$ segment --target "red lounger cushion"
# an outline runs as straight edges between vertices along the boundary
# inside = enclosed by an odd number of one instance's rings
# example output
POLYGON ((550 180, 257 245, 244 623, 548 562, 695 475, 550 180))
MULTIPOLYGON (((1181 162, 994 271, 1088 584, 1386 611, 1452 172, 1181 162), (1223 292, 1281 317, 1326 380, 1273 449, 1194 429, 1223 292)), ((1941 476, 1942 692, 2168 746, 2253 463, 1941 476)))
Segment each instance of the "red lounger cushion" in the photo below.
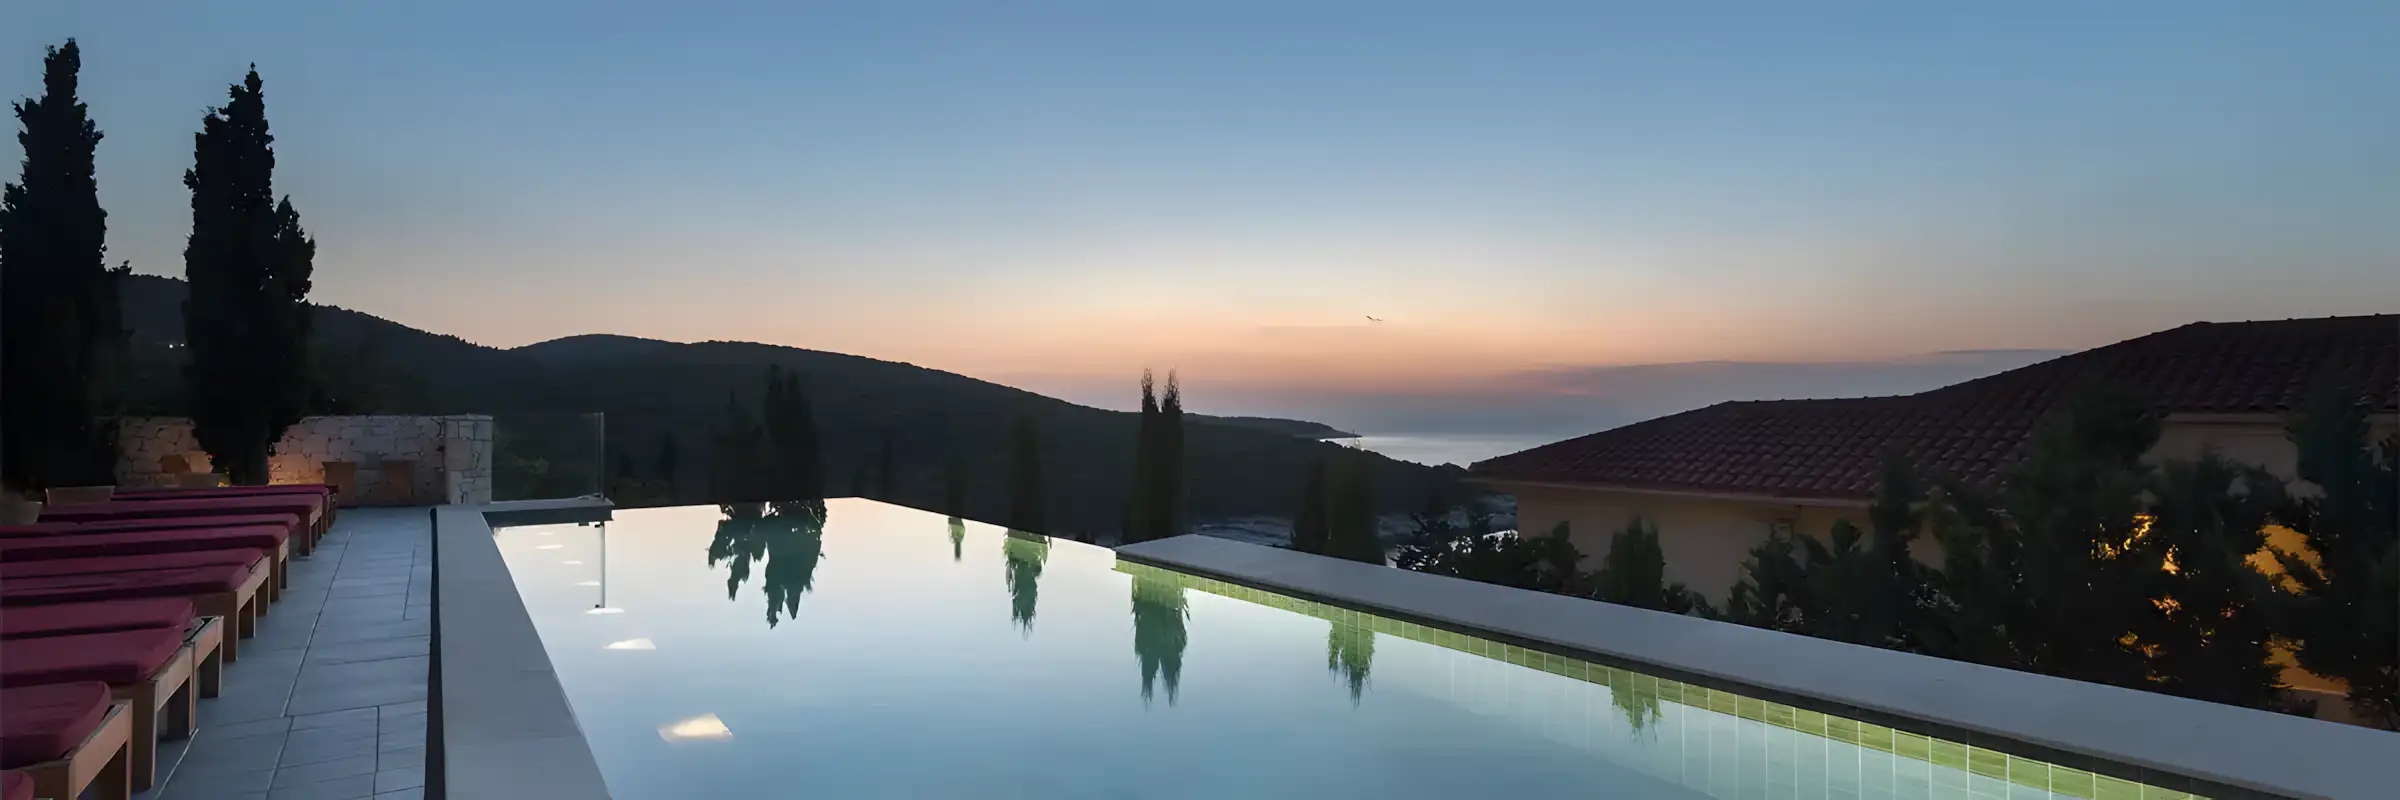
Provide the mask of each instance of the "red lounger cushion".
POLYGON ((0 690, 0 768, 15 769, 58 759, 83 741, 104 722, 112 702, 109 686, 104 683, 88 681, 61 683, 0 690))
POLYGON ((267 525, 279 526, 296 532, 301 529, 303 516, 289 513, 261 513, 179 517, 97 520, 78 522, 37 523, 30 526, 9 526, 0 529, 0 538, 10 538, 8 531, 31 529, 30 535, 79 534, 203 528, 244 527, 267 525))
POLYGON ((330 488, 321 484, 288 484, 280 485, 241 487, 193 488, 166 488, 119 490, 112 493, 111 500, 151 500, 222 496, 227 497, 273 495, 312 495, 322 497, 331 496, 330 488))
POLYGON ((0 686, 12 687, 80 681, 98 681, 118 685, 140 683, 168 663, 185 642, 183 630, 151 629, 43 638, 0 640, 0 686))
POLYGON ((169 517, 219 516, 240 514, 285 513, 301 515, 304 519, 318 511, 321 498, 303 495, 264 495, 258 496, 187 498, 96 503, 49 507, 44 508, 40 522, 68 522, 169 517))
POLYGON ((0 772, 0 800, 35 800, 35 781, 29 774, 15 771, 0 772))
POLYGON ((235 591, 253 573, 249 566, 220 565, 165 570, 11 579, 0 587, 0 606, 20 606, 83 602, 142 597, 182 597, 235 591))
POLYGON ((0 563, 0 579, 142 571, 231 564, 252 565, 265 556, 265 551, 252 548, 227 549, 108 557, 51 559, 0 563))
POLYGON ((73 532, 81 528, 81 524, 64 522, 50 522, 19 525, 8 525, 0 526, 0 538, 12 538, 50 535, 73 532))
POLYGON ((0 539, 0 562, 8 562, 72 558, 88 558, 246 548, 270 550, 280 547, 290 538, 290 532, 285 528, 252 526, 235 528, 174 530, 9 539, 0 539))
POLYGON ((9 608, 0 613, 0 639, 22 639, 131 630, 159 629, 187 630, 197 616, 190 600, 180 598, 139 598, 109 601, 9 608))

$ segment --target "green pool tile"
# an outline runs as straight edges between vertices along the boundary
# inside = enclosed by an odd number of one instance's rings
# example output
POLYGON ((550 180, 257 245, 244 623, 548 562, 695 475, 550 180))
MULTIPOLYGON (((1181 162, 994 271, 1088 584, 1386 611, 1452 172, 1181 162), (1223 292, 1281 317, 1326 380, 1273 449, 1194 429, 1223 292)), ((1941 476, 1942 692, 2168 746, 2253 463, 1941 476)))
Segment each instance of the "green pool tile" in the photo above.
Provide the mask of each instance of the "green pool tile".
POLYGON ((1930 760, 1930 741, 1928 737, 1904 731, 1894 731, 1893 737, 1894 743, 1893 751, 1896 755, 1921 761, 1930 760))
POLYGON ((1769 724, 1788 729, 1793 728, 1795 724, 1795 709, 1786 705, 1770 703, 1765 706, 1764 721, 1769 724))
POLYGON ((2193 796, 2188 793, 2149 785, 2143 785, 2141 797, 2142 800, 2189 800, 2193 796))
POLYGON ((2008 774, 2008 756, 1999 752, 1983 748, 1970 748, 1968 755, 1968 769, 1973 774, 2005 780, 2008 774))
POLYGON ((2012 757, 2008 758, 2007 775, 2008 780, 2015 784, 2035 789, 2048 790, 2050 786, 2050 767, 2047 763, 2028 759, 2012 757))
POLYGON ((2085 771, 2053 765, 2050 769, 2050 792, 2089 800, 2095 797, 2094 774, 2085 771))
POLYGON ((1934 738, 1930 743, 1930 759, 1935 765, 1962 771, 1968 769, 1968 751, 1964 745, 1934 738))
POLYGON ((1742 719, 1754 721, 1765 721, 1765 702, 1752 698, 1742 697, 1737 699, 1736 708, 1736 716, 1742 719))
POLYGON ((2142 800, 2142 785, 2118 778, 2102 775, 2094 775, 2094 800, 2142 800))
POLYGON ((1808 734, 1822 736, 1825 730, 1826 717, 1821 713, 1806 709, 1795 709, 1795 730, 1808 734))
POLYGON ((1858 742, 1858 727, 1859 723, 1845 718, 1828 716, 1826 720, 1826 737, 1840 742, 1853 743, 1858 742))
POLYGON ((1893 736, 1894 732, 1891 728, 1869 723, 1859 723, 1859 744, 1867 748, 1887 753, 1894 752, 1893 736))

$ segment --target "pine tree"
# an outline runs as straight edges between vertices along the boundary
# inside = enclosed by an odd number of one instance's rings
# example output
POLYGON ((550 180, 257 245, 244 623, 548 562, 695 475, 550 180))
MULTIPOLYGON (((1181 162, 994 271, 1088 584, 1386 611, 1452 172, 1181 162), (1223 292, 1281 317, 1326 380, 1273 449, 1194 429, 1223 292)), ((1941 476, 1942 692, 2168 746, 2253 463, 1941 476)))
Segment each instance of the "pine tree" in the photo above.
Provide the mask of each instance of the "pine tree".
POLYGON ((1291 548, 1303 552, 1321 555, 1326 554, 1330 536, 1330 526, 1326 463, 1322 459, 1311 462, 1307 469, 1291 539, 1291 548))
POLYGON ((778 492, 778 487, 772 485, 771 465, 765 433, 733 393, 728 392, 725 409, 720 414, 712 444, 713 459, 709 467, 710 499, 721 504, 745 504, 765 502, 778 492))
POLYGON ((2400 730, 2400 529, 2400 434, 2374 443, 2364 410, 2356 403, 2360 391, 2321 379, 2286 429, 2298 452, 2297 477, 2318 487, 2318 494, 2295 500, 2279 517, 2302 536, 2314 558, 2278 551, 2281 571, 2299 589, 2287 629, 2296 641, 2296 659, 2308 671, 2346 683, 2349 705, 2361 718, 2400 730))
POLYGON ((268 457, 284 429, 301 417, 308 397, 306 345, 309 339, 309 292, 314 248, 288 198, 277 204, 271 181, 275 158, 264 110, 262 83, 254 67, 242 83, 229 89, 229 102, 204 118, 202 131, 195 136, 195 166, 184 175, 192 196, 193 226, 185 254, 189 296, 185 310, 189 395, 195 436, 217 466, 237 485, 264 484, 269 478, 268 457))
POLYGON ((2164 463, 2150 493, 2155 500, 2150 524, 2132 546, 2166 567, 2147 576, 2152 582, 2145 611, 2134 627, 2135 644, 2151 661, 2151 690, 2220 703, 2303 713, 2314 710, 2286 700, 2279 685, 2281 668, 2272 662, 2274 631, 2282 605, 2270 579, 2247 561, 2267 545, 2266 529, 2288 502, 2281 481, 2260 467, 2232 463, 2210 450, 2196 460, 2164 463))
POLYGON ((81 49, 73 39, 48 50, 44 60, 42 96, 15 104, 25 156, 18 181, 0 190, 0 279, 8 290, 0 301, 0 404, 0 428, 6 429, 0 474, 8 485, 25 489, 110 482, 114 456, 99 421, 115 356, 125 340, 115 289, 121 273, 105 265, 106 212, 98 204, 94 166, 96 146, 102 137, 77 95, 81 49))
POLYGON ((1336 463, 1332 480, 1333 486, 1328 504, 1329 530, 1326 555, 1379 565, 1387 563, 1373 506, 1372 463, 1364 453, 1350 452, 1336 463))
POLYGON ((1019 417, 1012 426, 1013 467, 1010 478, 1011 504, 1008 525, 1009 529, 1030 533, 1044 533, 1047 527, 1045 490, 1041 470, 1040 438, 1037 423, 1031 415, 1019 417))
POLYGON ((2085 681, 2149 689, 2145 656, 2125 639, 2151 607, 2144 591, 2164 563, 2154 552, 2132 546, 2142 533, 2143 490, 2151 484, 2151 469, 2141 460, 2159 438, 2159 421, 2149 402, 2106 388, 2081 391, 2037 427, 2024 459, 2006 472, 1999 493, 1992 498, 1951 481, 1937 494, 1927 515, 1944 552, 1940 614, 1929 620, 1923 645, 1928 654, 2085 681))

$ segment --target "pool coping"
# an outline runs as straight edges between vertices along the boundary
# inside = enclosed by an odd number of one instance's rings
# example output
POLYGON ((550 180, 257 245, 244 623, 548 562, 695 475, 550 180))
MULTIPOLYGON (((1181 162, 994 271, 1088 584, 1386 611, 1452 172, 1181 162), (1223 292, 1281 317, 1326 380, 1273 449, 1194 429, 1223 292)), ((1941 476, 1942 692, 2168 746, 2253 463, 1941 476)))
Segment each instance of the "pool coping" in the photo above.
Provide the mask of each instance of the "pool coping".
POLYGON ((452 800, 570 798, 609 797, 604 779, 493 536, 494 526, 610 520, 614 506, 602 498, 578 498, 437 507, 433 509, 436 595, 428 744, 427 796, 452 800))
POLYGON ((2380 798, 2400 781, 2400 734, 1972 664, 1378 566, 1204 536, 1189 535, 1118 547, 1122 560, 1272 591, 1735 692, 2103 774, 2215 797, 2380 798))

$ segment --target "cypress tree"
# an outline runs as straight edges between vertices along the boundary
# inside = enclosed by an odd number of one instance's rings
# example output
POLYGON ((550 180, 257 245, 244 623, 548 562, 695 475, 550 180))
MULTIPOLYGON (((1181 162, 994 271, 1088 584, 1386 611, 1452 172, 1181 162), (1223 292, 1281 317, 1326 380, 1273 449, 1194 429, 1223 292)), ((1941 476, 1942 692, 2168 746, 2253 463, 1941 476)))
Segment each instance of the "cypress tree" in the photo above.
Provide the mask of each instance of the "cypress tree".
POLYGON ((813 406, 801 385, 797 371, 785 371, 770 365, 766 377, 766 396, 763 416, 770 455, 770 480, 784 499, 820 503, 825 496, 824 466, 820 450, 821 441, 814 423, 813 406))
POLYGON ((0 426, 7 430, 0 470, 9 485, 25 489, 107 482, 115 458, 98 423, 107 375, 124 338, 116 297, 117 272, 105 266, 106 214, 97 201, 94 156, 101 135, 77 96, 80 50, 73 39, 48 50, 44 60, 43 94, 15 104, 25 156, 18 181, 0 190, 0 280, 8 288, 0 305, 0 382, 0 426))
POLYGON ((876 469, 875 497, 889 502, 896 497, 894 437, 888 429, 883 436, 876 469))
POLYGON ((1298 512, 1295 518, 1290 548, 1303 552, 1322 555, 1326 554, 1330 533, 1327 501, 1326 464, 1322 459, 1309 463, 1303 484, 1298 512))
POLYGON ((1153 373, 1145 368, 1140 381, 1141 401, 1136 434, 1135 453, 1122 541, 1126 544, 1154 539, 1152 524, 1154 518, 1152 496, 1157 484, 1158 434, 1159 408, 1156 395, 1153 373))
POLYGON ((1032 416, 1020 416, 1012 426, 1013 467, 1010 478, 1011 500, 1008 527, 1013 530, 1030 533, 1043 533, 1047 527, 1045 492, 1041 471, 1039 427, 1032 416))
POLYGON ((945 509, 952 520, 960 520, 964 518, 968 487, 967 469, 963 452, 954 443, 947 456, 944 469, 944 499, 945 509))
POLYGON ((654 475, 671 491, 675 484, 679 469, 679 442, 672 432, 661 432, 657 445, 656 459, 654 465, 654 475))
POLYGON ((1185 443, 1182 401, 1177 374, 1170 370, 1166 388, 1159 403, 1157 461, 1153 474, 1156 482, 1153 492, 1154 518, 1152 538, 1165 538, 1183 534, 1183 520, 1187 489, 1185 478, 1185 443))
POLYGON ((1328 506, 1329 530, 1326 555, 1379 565, 1385 564, 1385 556, 1372 503, 1372 462, 1364 453, 1352 452, 1341 458, 1336 465, 1328 506))
POLYGON ((2361 392, 2321 379, 2286 429, 2297 450, 2297 477, 2321 488, 2318 495, 2293 500, 2279 517, 2304 537, 2313 558, 2277 551, 2282 573, 2299 589, 2288 630, 2297 641, 2296 658, 2309 672, 2344 681, 2349 705, 2361 718, 2388 728, 2400 728, 2400 627, 2400 497, 2400 434, 2374 442, 2366 414, 2356 401, 2361 392))
POLYGON ((237 485, 263 484, 269 479, 268 458, 284 429, 301 417, 307 398, 308 293, 315 245, 306 234, 288 198, 277 204, 271 183, 275 158, 264 108, 262 83, 254 67, 242 83, 229 88, 229 103, 204 117, 202 131, 195 135, 195 166, 184 175, 192 196, 193 225, 185 253, 189 297, 185 310, 189 396, 195 435, 215 465, 237 485))

